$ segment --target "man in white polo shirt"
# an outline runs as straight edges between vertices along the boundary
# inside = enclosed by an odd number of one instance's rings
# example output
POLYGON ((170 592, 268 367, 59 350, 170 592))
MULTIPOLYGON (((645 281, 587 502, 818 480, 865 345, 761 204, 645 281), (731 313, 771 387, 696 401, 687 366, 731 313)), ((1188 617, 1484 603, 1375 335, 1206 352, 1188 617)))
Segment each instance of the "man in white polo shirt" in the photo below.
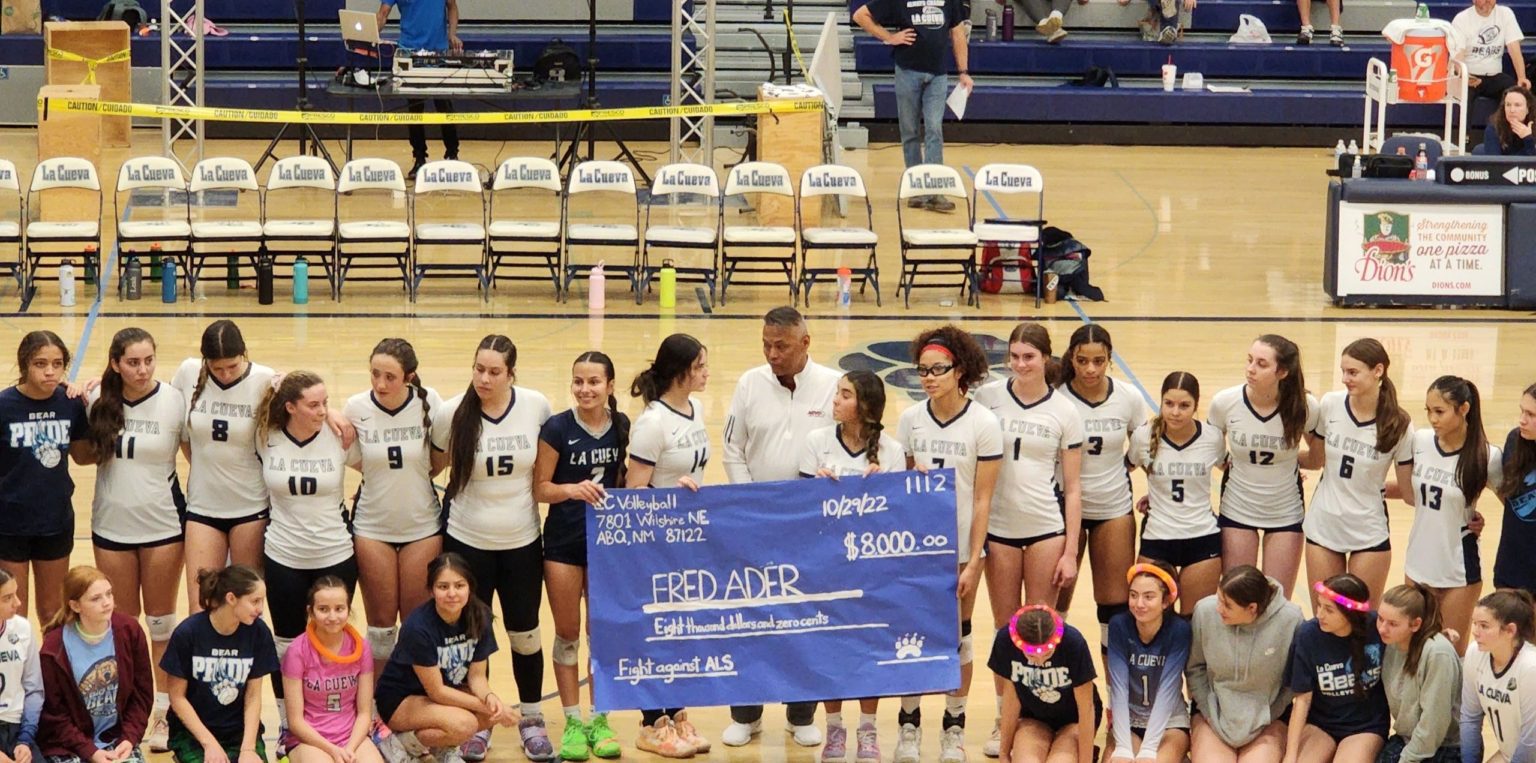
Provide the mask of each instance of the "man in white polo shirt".
MULTIPOLYGON (((797 479, 800 452, 809 431, 833 424, 832 408, 840 373, 809 359, 810 338, 803 316, 792 307, 778 307, 766 313, 762 333, 763 352, 767 363, 744 372, 737 384, 724 432, 724 466, 732 484, 797 479)), ((732 723, 722 732, 721 741, 728 746, 745 746, 761 729, 762 705, 731 707, 732 723)), ((788 726, 796 743, 806 747, 820 744, 823 736, 814 723, 816 702, 798 702, 787 705, 788 726)), ((828 696, 837 694, 837 686, 828 686, 828 696)))

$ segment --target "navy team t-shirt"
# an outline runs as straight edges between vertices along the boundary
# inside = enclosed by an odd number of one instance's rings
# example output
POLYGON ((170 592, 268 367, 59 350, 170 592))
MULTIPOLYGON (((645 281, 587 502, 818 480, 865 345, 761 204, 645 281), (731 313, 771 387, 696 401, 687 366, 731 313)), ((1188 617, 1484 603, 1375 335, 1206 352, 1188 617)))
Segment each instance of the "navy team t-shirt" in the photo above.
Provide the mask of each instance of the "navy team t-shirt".
POLYGON ((1504 515, 1494 567, 1494 586, 1500 588, 1520 588, 1536 594, 1536 566, 1530 561, 1536 558, 1536 469, 1520 475, 1510 473, 1514 454, 1521 444, 1518 427, 1510 431, 1503 448, 1503 481, 1519 481, 1520 486, 1504 503, 1504 515))
MULTIPOLYGON (((271 632, 260 618, 249 625, 240 624, 231 635, 223 635, 213 627, 208 612, 204 611, 191 616, 176 627, 159 664, 168 674, 188 681, 187 698, 198 718, 225 746, 238 745, 244 730, 244 700, 249 681, 278 672, 280 668, 271 632)), ((181 721, 172 711, 169 723, 172 737, 186 730, 181 721)))
POLYGON ((465 633, 463 616, 454 624, 447 624, 437 613, 434 601, 428 600, 410 613, 402 624, 397 644, 379 678, 377 694, 388 701, 397 701, 409 696, 424 696, 426 691, 415 672, 414 667, 438 667, 445 685, 451 687, 466 686, 471 663, 484 661, 497 650, 491 618, 488 612, 482 632, 477 638, 465 633))
MULTIPOLYGON (((555 484, 576 484, 589 479, 609 490, 619 487, 618 477, 625 455, 619 443, 620 428, 627 432, 630 425, 628 417, 622 413, 617 413, 601 436, 593 436, 579 421, 575 410, 571 409, 549 418, 541 427, 539 437, 560 455, 552 479, 555 484)), ((570 534, 585 538, 585 502, 573 499, 550 504, 544 534, 551 537, 565 537, 570 534)))
POLYGON ((899 68, 934 74, 945 74, 947 70, 945 59, 951 49, 950 31, 966 19, 961 0, 871 0, 867 5, 873 20, 886 27, 900 30, 913 29, 916 37, 912 44, 893 47, 892 52, 895 63, 899 68))
POLYGON ((86 438, 87 425, 84 400, 68 398, 62 383, 47 400, 35 400, 23 394, 14 386, 0 391, 0 476, 0 534, 16 536, 43 536, 73 533, 74 517, 72 502, 74 486, 68 467, 68 452, 72 441, 86 438))
MULTIPOLYGON (((1074 691, 1075 687, 1092 683, 1097 676, 1092 653, 1080 632, 1070 624, 1065 627, 1062 640, 1049 660, 1039 665, 1031 663, 1013 641, 1006 626, 998 630, 987 666, 996 674, 1011 682, 1021 703, 1021 718, 1038 720, 1057 728, 1078 721, 1078 712, 1074 691)), ((1099 716, 1102 705, 1096 687, 1094 692, 1095 718, 1099 716)))
POLYGON ((1370 613, 1365 629, 1367 638, 1364 648, 1365 666, 1355 665, 1348 639, 1323 632, 1316 619, 1307 620, 1296 630, 1285 680, 1291 690, 1298 694, 1311 692, 1312 698, 1307 722, 1337 737, 1361 733, 1378 733, 1385 736, 1390 727, 1390 713, 1381 676, 1382 645, 1376 626, 1376 614, 1370 613), (1357 692, 1356 685, 1363 680, 1363 692, 1357 692))

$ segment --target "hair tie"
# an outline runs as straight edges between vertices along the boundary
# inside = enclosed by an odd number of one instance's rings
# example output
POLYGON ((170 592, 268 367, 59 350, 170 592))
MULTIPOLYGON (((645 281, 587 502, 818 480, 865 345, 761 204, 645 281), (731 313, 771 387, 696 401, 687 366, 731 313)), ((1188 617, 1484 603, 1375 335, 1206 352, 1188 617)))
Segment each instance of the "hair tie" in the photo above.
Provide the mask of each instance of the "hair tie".
POLYGON ((929 343, 924 346, 919 353, 919 355, 931 351, 938 352, 946 356, 952 360, 955 360, 955 355, 951 349, 941 344, 935 343, 929 343))
POLYGON ((321 642, 317 635, 315 628, 315 624, 312 619, 306 626, 306 635, 311 645, 324 660, 337 664, 350 664, 358 661, 368 644, 350 623, 344 625, 344 634, 352 636, 354 643, 354 649, 350 655, 339 655, 326 648, 321 642))
POLYGON ((1064 637, 1065 624, 1059 614, 1051 607, 1037 604, 1021 607, 1012 617, 1009 622, 1008 631, 1013 642, 1025 655, 1038 656, 1053 653, 1064 637), (1051 615, 1053 626, 1053 632, 1046 644, 1030 644, 1018 633, 1018 622, 1021 616, 1031 611, 1045 611, 1051 615))
POLYGON ((1369 602, 1363 602, 1352 599, 1337 592, 1325 585, 1323 581, 1319 581, 1314 584, 1313 589, 1316 593, 1345 609, 1360 612, 1369 612, 1371 608, 1369 602))
POLYGON ((1154 565, 1145 563, 1138 563, 1130 567, 1126 576, 1128 586, 1138 574, 1149 574, 1160 580, 1166 587, 1171 598, 1177 600, 1179 593, 1178 585, 1173 577, 1164 570, 1154 565))

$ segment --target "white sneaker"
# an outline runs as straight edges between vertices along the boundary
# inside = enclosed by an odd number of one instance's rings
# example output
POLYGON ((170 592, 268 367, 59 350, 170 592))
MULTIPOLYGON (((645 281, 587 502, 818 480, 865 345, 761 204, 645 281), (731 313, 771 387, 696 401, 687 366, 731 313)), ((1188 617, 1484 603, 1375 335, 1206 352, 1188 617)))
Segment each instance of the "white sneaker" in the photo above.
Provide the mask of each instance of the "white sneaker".
POLYGON ((1000 728, 1000 719, 994 721, 994 727, 988 739, 984 744, 983 749, 984 756, 991 758, 998 758, 1000 755, 1000 743, 1001 739, 1000 728))
POLYGON ((753 737, 761 732, 762 725, 760 719, 749 724, 734 722, 725 728, 721 735, 721 742, 727 746, 736 747, 744 746, 750 743, 753 737))
POLYGON ((900 730, 900 735, 895 754, 894 763, 920 763, 921 729, 913 724, 903 724, 900 730))
POLYGON ((144 744, 149 747, 151 752, 168 752, 168 708, 157 707, 152 709, 148 724, 148 730, 143 739, 144 744))
POLYGON ((821 745, 823 741, 823 735, 820 729, 813 724, 801 725, 789 724, 787 730, 791 733, 796 744, 805 747, 813 747, 821 745))
POLYGON ((957 726, 953 726, 943 731, 940 746, 940 763, 964 763, 966 759, 964 747, 964 728, 957 726))
POLYGON ((464 759, 461 754, 458 746, 445 746, 431 749, 431 755, 437 763, 465 763, 464 759))

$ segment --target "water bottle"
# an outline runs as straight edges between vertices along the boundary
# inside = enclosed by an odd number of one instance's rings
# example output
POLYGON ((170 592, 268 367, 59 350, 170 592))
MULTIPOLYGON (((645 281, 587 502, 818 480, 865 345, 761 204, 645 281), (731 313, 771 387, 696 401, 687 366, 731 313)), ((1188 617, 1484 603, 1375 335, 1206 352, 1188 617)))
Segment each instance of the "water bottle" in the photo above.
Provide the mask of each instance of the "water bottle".
POLYGON ((162 303, 173 304, 177 301, 177 267, 173 258, 167 257, 161 260, 160 272, 162 303))
POLYGON ((1351 155, 1357 155, 1361 152, 1355 140, 1351 139, 1348 144, 1347 149, 1347 153, 1351 155))
POLYGON ((1336 163, 1337 163, 1338 158, 1346 154, 1347 150, 1345 143, 1343 139, 1339 139, 1339 140, 1334 148, 1334 155, 1336 163))
POLYGON ((142 296, 142 265, 136 256, 130 256, 125 262, 123 275, 120 281, 123 298, 130 301, 139 301, 142 296))
POLYGON ((837 299, 837 303, 840 308, 851 308, 851 269, 847 267, 839 267, 837 271, 838 294, 837 299))
POLYGON ((293 267, 293 303, 301 305, 309 303, 309 265, 303 256, 299 256, 296 260, 293 267))
POLYGON ((588 304, 589 310, 597 311, 605 309, 605 279, 604 264, 601 260, 589 271, 588 286, 588 304))
POLYGON ((676 270, 671 260, 664 260, 660 272, 659 303, 662 308, 674 308, 676 304, 676 296, 677 275, 676 270))
POLYGON ((1351 171, 1351 178, 1358 179, 1362 177, 1363 173, 1363 168, 1360 156, 1357 154, 1354 159, 1351 171))
POLYGON ((65 307, 74 306, 76 302, 76 290, 74 266, 71 260, 66 259, 60 266, 58 275, 59 283, 59 304, 65 307))
POLYGON ((237 291, 240 287, 238 272, 238 261, 235 254, 231 253, 226 257, 226 288, 232 291, 237 291))
POLYGON ((1011 5, 1005 5, 1002 11, 1002 24, 1001 37, 1003 41, 1013 41, 1015 30, 1015 11, 1011 5))
POLYGON ((1429 10, 1427 4, 1422 2, 1418 3, 1415 16, 1416 20, 1428 20, 1430 16, 1429 10))
POLYGON ((147 265, 150 282, 157 282, 160 276, 159 271, 159 266, 162 259, 164 257, 162 245, 158 242, 151 243, 151 253, 147 265))
POLYGON ((986 40, 996 42, 999 38, 999 21, 997 13, 994 9, 989 8, 985 10, 985 20, 986 40))
POLYGON ((258 304, 263 305, 270 305, 274 303, 274 258, 265 252, 258 255, 255 268, 256 273, 258 304))
POLYGON ((1427 179, 1428 173, 1428 160, 1426 148, 1426 144, 1420 143, 1414 159, 1414 180, 1423 180, 1427 179))

